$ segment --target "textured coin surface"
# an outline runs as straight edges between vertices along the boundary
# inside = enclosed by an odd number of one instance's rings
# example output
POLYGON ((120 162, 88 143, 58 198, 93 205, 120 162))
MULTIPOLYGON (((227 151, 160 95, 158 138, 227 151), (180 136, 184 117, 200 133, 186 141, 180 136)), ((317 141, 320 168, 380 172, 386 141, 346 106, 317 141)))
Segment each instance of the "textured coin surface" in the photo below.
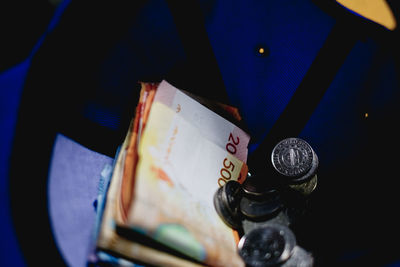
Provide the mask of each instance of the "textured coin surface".
POLYGON ((289 187, 303 195, 306 196, 310 195, 315 189, 316 189, 318 181, 317 175, 314 175, 310 180, 301 184, 297 184, 289 185, 289 187))
POLYGON ((238 244, 239 254, 246 264, 246 266, 256 267, 267 266, 272 266, 283 262, 289 259, 296 244, 295 236, 289 228, 283 225, 277 224, 272 224, 257 228, 256 228, 243 236, 238 244))
POLYGON ((242 187, 240 183, 232 180, 226 183, 222 188, 222 199, 225 205, 233 215, 237 215, 239 211, 239 206, 240 200, 242 196, 242 187))
POLYGON ((281 174, 288 177, 297 177, 301 176, 305 174, 310 170, 312 166, 314 153, 310 145, 305 141, 301 139, 297 138, 287 138, 278 143, 274 148, 272 152, 271 157, 272 163, 275 169, 281 174))
POLYGON ((236 182, 235 183, 228 182, 224 186, 219 188, 214 195, 214 199, 213 200, 215 209, 217 213, 225 224, 232 228, 237 229, 241 229, 241 215, 239 211, 240 195, 240 190, 237 189, 239 184, 239 189, 240 189, 240 184, 236 182), (238 185, 234 184, 237 183, 238 185))
POLYGON ((270 178, 271 177, 261 176, 248 176, 242 185, 243 190, 245 194, 257 197, 262 197, 270 194, 276 191, 275 186, 272 182, 270 178))
POLYGON ((256 200, 243 195, 240 202, 240 210, 243 215, 247 218, 251 220, 261 220, 272 216, 278 212, 283 206, 279 193, 267 199, 261 200, 256 200))

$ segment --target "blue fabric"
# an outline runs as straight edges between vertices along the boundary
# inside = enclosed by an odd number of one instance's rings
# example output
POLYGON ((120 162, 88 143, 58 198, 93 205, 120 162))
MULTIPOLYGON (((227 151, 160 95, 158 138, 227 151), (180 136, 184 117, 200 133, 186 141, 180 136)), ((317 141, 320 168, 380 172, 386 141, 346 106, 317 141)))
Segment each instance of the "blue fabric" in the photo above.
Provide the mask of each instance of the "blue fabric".
POLYGON ((25 266, 24 262, 16 240, 14 231, 10 215, 10 199, 8 188, 8 171, 9 159, 15 126, 20 94, 21 94, 24 79, 29 66, 29 59, 11 69, 6 71, 0 75, 0 130, 1 134, 0 143, 0 222, 0 234, 2 237, 0 240, 0 266, 25 266))
POLYGON ((106 164, 112 165, 112 159, 96 152, 90 150, 62 135, 58 135, 55 142, 51 164, 49 172, 48 190, 49 202, 49 210, 52 230, 58 247, 68 265, 76 267, 82 266, 86 266, 87 258, 89 253, 96 213, 93 203, 97 199, 100 174, 106 164))
POLYGON ((206 27, 229 95, 233 105, 239 107, 250 129, 252 140, 251 152, 263 138, 281 113, 304 76, 329 33, 334 23, 333 19, 325 14, 310 1, 218 1, 210 17, 206 17, 206 27), (260 44, 270 51, 268 57, 258 57, 256 49, 260 44))
POLYGON ((32 49, 30 56, 22 62, 0 74, 0 234, 2 237, 0 240, 0 266, 13 266, 17 267, 26 265, 18 245, 11 219, 10 212, 10 203, 8 175, 9 159, 11 151, 14 131, 16 125, 19 103, 27 73, 31 64, 31 60, 35 53, 43 42, 47 34, 53 30, 70 0, 66 0, 56 10, 53 18, 47 29, 32 49))

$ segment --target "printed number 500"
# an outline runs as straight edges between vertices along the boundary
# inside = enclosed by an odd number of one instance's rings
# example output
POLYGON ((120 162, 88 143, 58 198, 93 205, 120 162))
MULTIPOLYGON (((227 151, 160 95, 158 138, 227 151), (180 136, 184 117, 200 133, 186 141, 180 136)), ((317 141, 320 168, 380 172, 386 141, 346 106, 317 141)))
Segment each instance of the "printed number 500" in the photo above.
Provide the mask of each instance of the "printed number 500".
MULTIPOLYGON (((221 187, 229 180, 232 178, 232 172, 234 171, 235 165, 227 158, 226 157, 223 161, 223 168, 220 169, 220 173, 221 177, 218 180, 218 185, 221 187)), ((231 154, 235 154, 237 151, 237 147, 235 147, 239 144, 240 140, 239 137, 234 138, 231 132, 228 139, 228 143, 226 145, 226 150, 231 154)))

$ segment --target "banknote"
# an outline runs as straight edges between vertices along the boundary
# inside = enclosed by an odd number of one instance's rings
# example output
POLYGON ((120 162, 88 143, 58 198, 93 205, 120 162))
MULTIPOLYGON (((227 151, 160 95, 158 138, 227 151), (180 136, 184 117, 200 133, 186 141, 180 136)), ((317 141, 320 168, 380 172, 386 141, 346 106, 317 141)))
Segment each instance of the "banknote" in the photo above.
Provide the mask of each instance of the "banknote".
POLYGON ((245 266, 237 252, 238 233, 227 227, 221 220, 214 209, 213 196, 216 190, 230 180, 236 180, 242 184, 247 175, 247 147, 250 137, 235 124, 213 112, 208 108, 213 107, 226 112, 231 119, 241 120, 237 109, 226 105, 205 100, 180 91, 165 81, 158 83, 143 83, 135 114, 115 162, 106 198, 99 197, 101 204, 106 199, 101 219, 100 228, 96 245, 99 256, 118 261, 130 260, 160 266, 199 266, 203 263, 212 266, 245 266), (122 228, 139 233, 139 237, 124 236, 116 230, 122 228), (153 240, 154 243, 144 243, 140 235, 153 240), (160 244, 170 249, 156 249, 155 243, 160 244))
MULTIPOLYGON (((99 241, 99 247, 107 248, 107 251, 111 250, 122 257, 109 257, 120 266, 121 259, 128 263, 127 260, 131 263, 138 261, 142 264, 137 266, 143 266, 142 263, 149 264, 153 266, 163 266, 186 267, 205 267, 205 265, 186 260, 162 251, 140 244, 140 243, 129 240, 117 235, 116 234, 112 241, 103 245, 104 239, 99 241)), ((103 254, 101 254, 104 258, 104 253, 102 250, 103 254)))
MULTIPOLYGON (((225 113, 230 114, 237 120, 241 120, 237 109, 224 104, 212 102, 198 97, 196 99, 202 102, 201 104, 189 96, 171 85, 167 81, 163 81, 159 84, 155 83, 142 83, 142 89, 136 111, 135 119, 131 128, 131 138, 127 150, 127 156, 121 186, 120 198, 118 201, 118 209, 119 213, 117 217, 118 222, 126 222, 129 207, 133 194, 135 170, 138 158, 137 149, 142 132, 145 127, 150 110, 154 101, 166 104, 178 114, 185 119, 200 132, 203 136, 227 151, 243 162, 246 162, 247 156, 247 146, 249 142, 249 135, 233 123, 225 119, 205 106, 214 107, 225 111, 225 113)), ((227 177, 229 173, 223 170, 219 182, 220 186, 227 181, 223 177, 227 177)), ((227 160, 224 164, 229 164, 227 160)))
POLYGON ((153 102, 145 130, 141 136, 138 153, 139 159, 135 176, 135 183, 134 192, 126 226, 150 236, 156 240, 179 251, 188 256, 212 266, 244 266, 243 262, 236 252, 237 233, 223 223, 215 211, 213 204, 213 196, 216 190, 229 180, 237 180, 242 183, 247 173, 247 165, 224 147, 216 144, 206 137, 186 118, 168 106, 158 101, 153 102))
POLYGON ((101 220, 103 214, 104 208, 104 206, 106 202, 106 194, 108 187, 112 174, 113 166, 109 164, 106 164, 103 169, 101 173, 98 190, 98 195, 96 201, 97 205, 96 206, 96 215, 95 224, 93 232, 94 239, 96 239, 99 233, 101 220))
POLYGON ((155 102, 160 102, 166 105, 187 120, 194 127, 196 127, 201 134, 217 145, 227 150, 234 155, 240 160, 245 162, 247 159, 248 149, 247 149, 250 137, 247 133, 237 126, 193 99, 164 80, 158 86, 154 99, 155 102))
MULTIPOLYGON (((106 202, 103 207, 105 211, 97 210, 102 214, 99 233, 96 244, 96 252, 89 255, 89 262, 94 263, 98 261, 111 261, 112 263, 136 266, 133 262, 136 261, 156 266, 175 266, 179 267, 188 266, 192 266, 197 267, 201 265, 155 249, 146 246, 134 241, 125 239, 117 234, 115 227, 116 223, 114 219, 116 213, 115 204, 117 199, 126 158, 126 151, 132 136, 133 127, 130 128, 124 142, 121 147, 117 156, 107 194, 106 202), (121 256, 120 257, 112 256, 106 253, 110 251, 121 256)), ((103 194, 105 192, 100 188, 99 194, 103 194)), ((104 175, 108 174, 108 169, 105 169, 104 175)))
POLYGON ((243 129, 247 128, 246 127, 239 112, 238 108, 223 103, 212 101, 203 97, 198 96, 188 91, 184 90, 179 90, 191 98, 209 109, 213 111, 227 120, 243 129))
POLYGON ((141 133, 145 127, 157 87, 157 84, 153 83, 142 83, 142 88, 140 94, 139 101, 136 107, 135 117, 128 130, 126 141, 126 147, 125 151, 126 155, 122 169, 121 185, 119 188, 118 197, 116 201, 116 212, 117 210, 116 218, 118 222, 126 222, 128 209, 132 199, 136 166, 138 159, 137 147, 140 141, 141 133))

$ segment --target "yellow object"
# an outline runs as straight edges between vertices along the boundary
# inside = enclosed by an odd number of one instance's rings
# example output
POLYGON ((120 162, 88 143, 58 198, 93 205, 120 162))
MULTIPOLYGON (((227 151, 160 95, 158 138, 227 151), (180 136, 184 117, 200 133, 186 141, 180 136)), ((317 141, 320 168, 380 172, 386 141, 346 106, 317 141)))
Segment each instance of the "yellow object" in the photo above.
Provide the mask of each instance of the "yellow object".
POLYGON ((363 17, 364 17, 381 25, 388 29, 393 31, 397 25, 396 20, 388 4, 385 0, 335 0, 340 4, 363 17))

